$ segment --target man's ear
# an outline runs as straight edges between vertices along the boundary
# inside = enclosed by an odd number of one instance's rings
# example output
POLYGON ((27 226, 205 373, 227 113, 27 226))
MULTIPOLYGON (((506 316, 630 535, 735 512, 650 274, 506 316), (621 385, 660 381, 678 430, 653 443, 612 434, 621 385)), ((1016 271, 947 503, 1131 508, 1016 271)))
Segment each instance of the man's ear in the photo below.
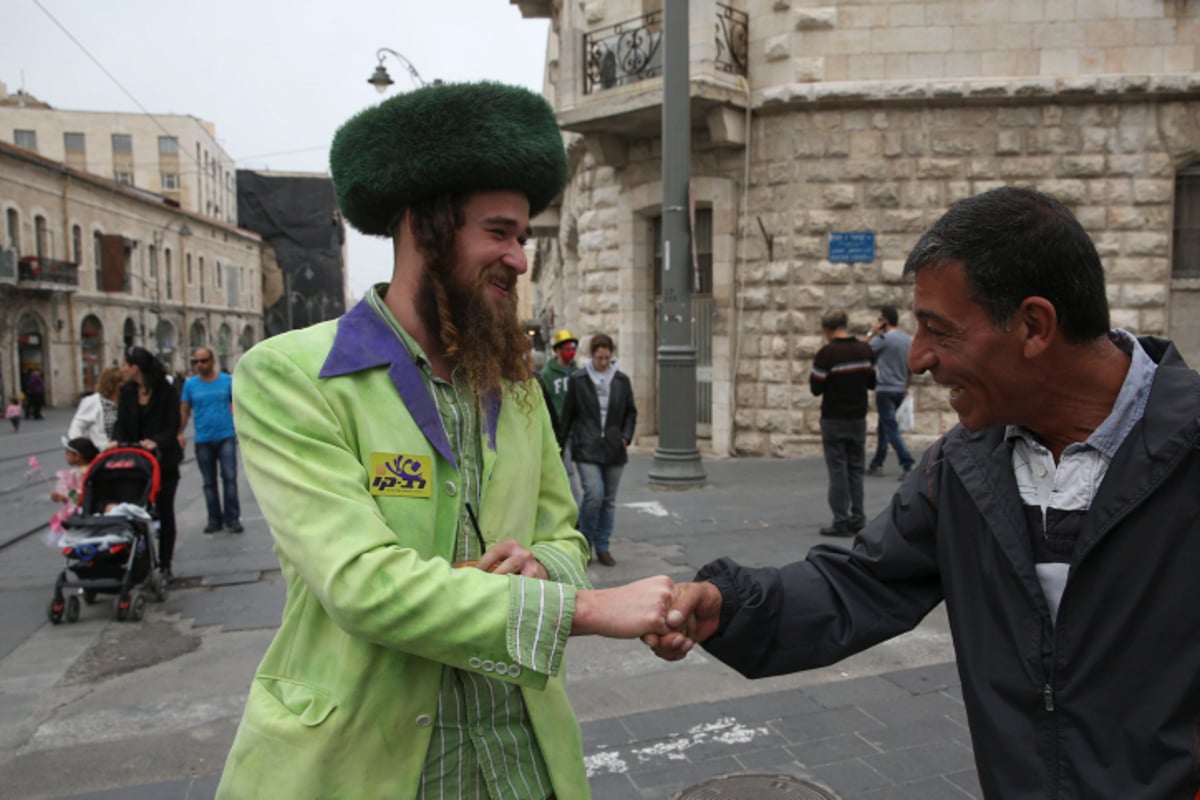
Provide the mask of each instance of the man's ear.
POLYGON ((1019 307, 1016 318, 1023 341, 1024 354, 1026 358, 1036 358, 1050 346, 1057 334, 1058 323, 1056 310, 1050 301, 1040 296, 1032 296, 1024 299, 1019 307))

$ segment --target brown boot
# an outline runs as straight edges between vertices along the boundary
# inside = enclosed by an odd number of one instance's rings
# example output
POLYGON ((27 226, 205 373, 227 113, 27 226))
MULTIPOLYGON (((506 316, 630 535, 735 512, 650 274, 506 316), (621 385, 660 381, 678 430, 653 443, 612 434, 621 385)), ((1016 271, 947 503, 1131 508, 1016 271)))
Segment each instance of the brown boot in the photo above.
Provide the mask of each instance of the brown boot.
POLYGON ((597 558, 602 565, 609 567, 615 566, 615 560, 609 551, 599 551, 597 554, 597 558))

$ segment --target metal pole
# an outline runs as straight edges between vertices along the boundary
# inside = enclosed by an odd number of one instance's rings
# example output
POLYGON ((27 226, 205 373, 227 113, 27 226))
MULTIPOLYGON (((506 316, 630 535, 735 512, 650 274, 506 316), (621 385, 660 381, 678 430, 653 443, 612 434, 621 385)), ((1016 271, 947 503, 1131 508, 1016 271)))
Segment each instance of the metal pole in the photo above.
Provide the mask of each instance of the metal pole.
POLYGON ((662 239, 662 302, 659 318, 659 442, 648 478, 652 484, 681 488, 703 485, 706 479, 696 444, 696 353, 692 340, 692 329, 689 210, 690 162, 690 116, 688 0, 664 0, 664 34, 662 139, 663 167, 662 239))

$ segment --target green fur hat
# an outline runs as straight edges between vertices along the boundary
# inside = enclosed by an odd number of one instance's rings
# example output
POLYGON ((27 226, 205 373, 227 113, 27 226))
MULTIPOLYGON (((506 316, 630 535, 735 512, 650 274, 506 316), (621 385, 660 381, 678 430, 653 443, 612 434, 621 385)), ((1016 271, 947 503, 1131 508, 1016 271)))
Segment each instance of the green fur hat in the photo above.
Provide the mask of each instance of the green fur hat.
POLYGON ((562 141, 553 110, 543 97, 523 88, 492 82, 432 85, 396 96, 362 111, 343 124, 334 136, 330 156, 331 170, 339 206, 346 221, 366 235, 390 236, 396 219, 413 203, 442 193, 499 190, 521 191, 528 197, 531 217, 544 210, 561 190, 566 180, 567 164, 562 141))

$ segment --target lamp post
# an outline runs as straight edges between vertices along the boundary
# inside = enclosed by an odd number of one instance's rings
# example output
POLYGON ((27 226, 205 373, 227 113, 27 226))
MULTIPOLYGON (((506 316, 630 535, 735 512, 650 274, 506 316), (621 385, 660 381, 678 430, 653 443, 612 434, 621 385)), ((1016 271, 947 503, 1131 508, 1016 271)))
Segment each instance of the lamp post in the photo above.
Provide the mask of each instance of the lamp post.
MULTIPOLYGON (((394 82, 391 78, 384 64, 385 55, 390 54, 402 64, 420 88, 426 85, 416 69, 408 59, 396 51, 389 48, 379 48, 376 55, 378 60, 378 64, 367 82, 374 86, 380 94, 384 94, 394 82)), ((434 85, 440 84, 441 80, 435 80, 434 85)))
POLYGON ((692 342, 691 273, 689 269, 691 244, 688 220, 690 173, 690 116, 688 0, 664 0, 664 37, 662 137, 663 187, 662 222, 663 253, 662 266, 662 300, 658 357, 660 382, 659 405, 659 442, 648 477, 652 484, 677 488, 702 486, 706 479, 696 441, 696 350, 692 342))

